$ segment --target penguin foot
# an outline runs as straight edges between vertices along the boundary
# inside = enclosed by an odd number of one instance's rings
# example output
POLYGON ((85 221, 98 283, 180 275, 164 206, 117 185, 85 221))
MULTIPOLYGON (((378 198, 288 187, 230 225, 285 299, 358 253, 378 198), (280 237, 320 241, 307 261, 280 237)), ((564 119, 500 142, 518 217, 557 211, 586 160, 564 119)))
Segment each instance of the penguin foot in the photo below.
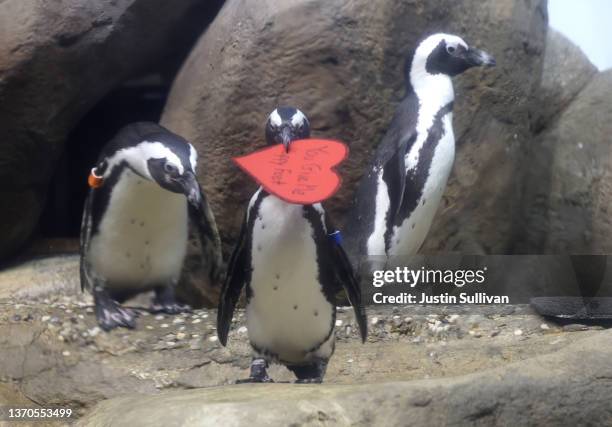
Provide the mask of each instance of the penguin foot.
POLYGON ((250 370, 250 374, 249 378, 241 380, 237 380, 235 384, 248 383, 273 383, 274 381, 268 376, 267 371, 268 363, 265 359, 261 358, 253 358, 251 364, 250 370))
POLYGON ((153 313, 164 313, 172 315, 183 313, 187 313, 192 311, 191 306, 187 305, 180 304, 176 302, 167 304, 159 304, 154 300, 152 306, 151 304, 150 311, 153 313))
POLYGON ((174 293, 174 286, 170 285, 162 288, 157 288, 155 291, 155 295, 151 306, 150 311, 154 313, 164 313, 172 315, 188 312, 191 312, 191 306, 184 304, 180 304, 176 301, 174 293))
POLYGON ((137 315, 133 310, 121 307, 118 303, 109 299, 103 302, 98 302, 96 305, 95 310, 97 321, 100 327, 107 332, 118 327, 123 327, 131 329, 135 328, 137 315))
POLYGON ((297 376, 296 384, 319 384, 323 382, 323 378, 325 374, 327 365, 327 360, 319 360, 311 364, 305 365, 287 365, 287 368, 293 372, 297 376))

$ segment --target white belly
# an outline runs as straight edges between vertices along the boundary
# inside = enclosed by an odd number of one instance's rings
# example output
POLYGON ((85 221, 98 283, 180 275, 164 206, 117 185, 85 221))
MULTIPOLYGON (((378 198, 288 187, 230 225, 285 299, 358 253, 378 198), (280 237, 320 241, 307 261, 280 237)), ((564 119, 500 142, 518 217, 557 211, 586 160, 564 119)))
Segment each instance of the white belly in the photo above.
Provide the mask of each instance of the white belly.
POLYGON ((387 223, 386 222, 390 204, 388 188, 383 178, 383 171, 381 167, 380 171, 375 169, 372 173, 377 175, 377 191, 375 201, 375 207, 374 228, 372 233, 369 237, 367 243, 367 251, 368 255, 383 255, 386 253, 385 248, 385 235, 387 223))
POLYGON ((113 190, 107 210, 99 226, 98 232, 92 239, 87 257, 94 271, 108 281, 106 285, 109 289, 144 288, 168 284, 170 280, 178 279, 186 252, 188 229, 187 204, 186 199, 183 195, 167 191, 155 184, 136 175, 131 170, 126 170, 113 190))
POLYGON ((453 166, 455 151, 455 144, 452 126, 452 117, 450 113, 442 117, 445 132, 438 144, 433 155, 431 166, 421 197, 418 201, 415 209, 400 225, 393 228, 393 232, 388 255, 412 255, 417 253, 426 238, 446 187, 447 181, 453 166))
MULTIPOLYGON (((275 353, 282 361, 300 363, 307 361, 314 355, 307 353, 321 343, 328 335, 332 327, 334 308, 325 298, 318 280, 318 268, 316 262, 316 252, 312 227, 302 214, 302 206, 286 203, 273 196, 268 196, 262 202, 259 209, 259 215, 254 224, 252 243, 252 260, 253 270, 250 284, 253 294, 247 308, 247 321, 250 341, 257 347, 275 353)), ((330 357, 333 338, 318 350, 316 356, 330 357)))

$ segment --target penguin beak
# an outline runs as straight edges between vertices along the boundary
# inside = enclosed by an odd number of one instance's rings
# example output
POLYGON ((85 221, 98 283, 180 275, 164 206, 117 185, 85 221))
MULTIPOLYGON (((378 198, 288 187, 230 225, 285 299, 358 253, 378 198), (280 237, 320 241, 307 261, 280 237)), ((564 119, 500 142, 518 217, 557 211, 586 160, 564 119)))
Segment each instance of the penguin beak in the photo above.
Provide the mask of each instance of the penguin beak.
POLYGON ((284 127, 281 131, 281 136, 280 134, 281 142, 285 147, 285 151, 288 152, 289 150, 289 146, 292 140, 292 138, 291 129, 288 127, 284 127))
POLYGON ((192 171, 186 171, 181 177, 178 181, 188 201, 193 207, 198 208, 201 201, 201 197, 200 188, 195 175, 192 171))
POLYGON ((465 58, 470 66, 482 66, 491 67, 496 65, 496 61, 491 55, 484 51, 477 49, 473 48, 469 48, 466 53, 465 58))

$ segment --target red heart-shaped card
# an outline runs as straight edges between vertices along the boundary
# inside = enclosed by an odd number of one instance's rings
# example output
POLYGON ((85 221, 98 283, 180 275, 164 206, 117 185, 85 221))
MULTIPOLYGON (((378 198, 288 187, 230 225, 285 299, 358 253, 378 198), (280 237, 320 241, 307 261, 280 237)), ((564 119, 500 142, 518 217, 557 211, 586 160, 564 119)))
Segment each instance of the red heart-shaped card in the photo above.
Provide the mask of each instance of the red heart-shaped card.
POLYGON ((290 203, 307 205, 320 202, 330 197, 338 191, 342 180, 333 168, 348 157, 348 148, 344 143, 332 140, 316 139, 304 139, 294 141, 289 146, 289 151, 281 144, 265 148, 244 156, 232 158, 236 164, 255 179, 266 191, 290 203))

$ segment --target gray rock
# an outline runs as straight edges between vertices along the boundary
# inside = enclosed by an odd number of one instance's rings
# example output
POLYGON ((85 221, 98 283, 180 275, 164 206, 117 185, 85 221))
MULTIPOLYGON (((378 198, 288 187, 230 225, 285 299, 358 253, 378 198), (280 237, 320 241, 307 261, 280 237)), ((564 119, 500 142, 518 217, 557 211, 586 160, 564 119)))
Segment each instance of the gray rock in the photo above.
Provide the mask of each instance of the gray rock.
POLYGON ((31 402, 22 395, 14 385, 8 384, 0 384, 0 406, 8 405, 31 404, 31 402))
POLYGON ((610 141, 612 130, 612 71, 607 71, 596 75, 559 116, 553 125, 534 141, 530 153, 530 162, 525 181, 525 189, 522 232, 518 234, 517 251, 537 253, 605 254, 612 252, 612 223, 609 210, 612 203, 612 148, 610 141))
POLYGON ((182 0, 170 2, 162 0, 131 0, 103 1, 66 0, 47 2, 7 0, 0 2, 0 27, 2 31, 2 42, 0 46, 0 100, 0 196, 3 202, 0 214, 0 259, 4 259, 23 245, 36 226, 44 204, 50 178, 56 167, 67 134, 82 116, 99 100, 119 83, 148 65, 175 51, 176 30, 186 31, 185 23, 193 9, 201 2, 194 0, 182 0))
POLYGON ((215 212, 219 228, 227 245, 237 234, 247 201, 257 186, 231 162, 231 157, 251 152, 263 145, 263 127, 267 114, 278 104, 293 104, 303 109, 311 119, 314 136, 340 139, 350 144, 351 156, 340 168, 344 185, 328 204, 334 219, 342 224, 356 185, 391 119, 394 109, 403 93, 403 62, 407 53, 424 34, 442 29, 463 35, 467 41, 491 52, 497 58, 498 68, 489 71, 473 70, 456 80, 456 134, 459 140, 457 163, 442 205, 424 250, 464 250, 474 252, 504 252, 513 231, 513 207, 519 205, 520 191, 515 174, 523 168, 525 149, 530 140, 528 98, 539 82, 547 23, 545 1, 525 2, 470 1, 458 3, 448 0, 402 2, 361 0, 349 2, 309 1, 303 0, 263 1, 228 0, 213 23, 200 39, 175 81, 162 120, 163 124, 193 141, 203 156, 206 167, 200 169, 200 176, 215 212))
MULTIPOLYGON (((115 330, 109 333, 102 332, 96 325, 95 316, 87 311, 87 306, 71 299, 62 297, 61 302, 39 303, 23 301, 19 304, 0 299, 0 383, 15 383, 25 397, 42 405, 58 405, 78 408, 79 415, 99 401, 120 395, 153 394, 163 391, 227 385, 247 376, 252 353, 244 329, 245 321, 244 310, 237 310, 227 349, 214 342, 216 313, 196 311, 202 318, 200 323, 174 324, 168 317, 158 320, 153 316, 140 316, 135 330, 115 330), (181 333, 186 335, 182 341, 174 340, 181 333), (159 327, 165 321, 167 328, 159 327)), ((369 324, 370 334, 365 345, 360 342, 352 311, 337 314, 343 325, 336 327, 338 339, 336 352, 329 365, 325 384, 346 384, 420 380, 425 378, 456 377, 559 351, 572 343, 600 333, 591 327, 584 331, 546 333, 539 326, 542 320, 517 306, 518 314, 507 316, 496 314, 500 310, 491 310, 485 319, 480 316, 469 322, 463 314, 448 316, 449 307, 440 307, 440 314, 432 316, 433 307, 411 307, 393 311, 391 307, 368 307, 369 316, 380 319, 375 325, 369 324), (402 319, 399 327, 392 328, 394 315, 402 319), (519 338, 513 334, 518 328, 526 333, 519 338), (346 325, 353 325, 347 334, 346 325)), ((278 383, 295 379, 289 370, 279 365, 274 365, 269 372, 278 383)))
POLYGON ((80 294, 79 265, 79 257, 75 255, 42 258, 26 262, 0 271, 0 298, 12 298, 19 300, 30 298, 40 298, 49 296, 80 294))
POLYGON ((229 426, 252 425, 256 419, 256 425, 341 425, 404 426, 408 422, 416 426, 449 425, 574 425, 582 424, 605 425, 612 423, 612 414, 609 403, 612 393, 612 367, 609 362, 612 355, 612 330, 587 339, 582 340, 556 353, 538 357, 503 367, 460 377, 404 382, 336 386, 324 385, 302 386, 280 384, 232 386, 209 389, 170 392, 154 396, 129 396, 116 398, 99 403, 89 414, 77 423, 81 426, 126 426, 146 424, 194 426, 220 425, 229 426))
POLYGON ((579 47, 574 44, 562 34, 553 28, 549 28, 547 35, 541 83, 533 101, 539 105, 534 114, 534 130, 537 132, 550 123, 554 116, 564 109, 597 73, 597 69, 589 60, 579 47))

